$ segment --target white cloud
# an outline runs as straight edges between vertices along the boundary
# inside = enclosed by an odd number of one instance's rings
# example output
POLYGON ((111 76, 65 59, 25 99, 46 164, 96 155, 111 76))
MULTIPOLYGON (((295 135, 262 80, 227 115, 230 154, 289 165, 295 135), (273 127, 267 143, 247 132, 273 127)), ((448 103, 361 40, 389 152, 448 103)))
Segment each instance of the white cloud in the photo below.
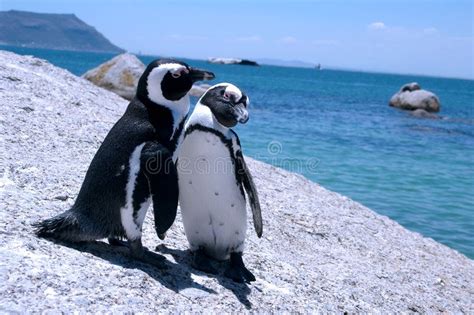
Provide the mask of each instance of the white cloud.
POLYGON ((373 30, 382 30, 387 28, 388 27, 384 24, 386 23, 380 22, 374 22, 368 25, 368 29, 373 30))
POLYGON ((256 42, 261 41, 261 37, 257 35, 253 35, 251 36, 245 36, 236 38, 237 41, 252 42, 256 42))
POLYGON ((293 44, 297 42, 297 39, 294 37, 290 36, 286 36, 281 38, 277 41, 284 44, 293 44))

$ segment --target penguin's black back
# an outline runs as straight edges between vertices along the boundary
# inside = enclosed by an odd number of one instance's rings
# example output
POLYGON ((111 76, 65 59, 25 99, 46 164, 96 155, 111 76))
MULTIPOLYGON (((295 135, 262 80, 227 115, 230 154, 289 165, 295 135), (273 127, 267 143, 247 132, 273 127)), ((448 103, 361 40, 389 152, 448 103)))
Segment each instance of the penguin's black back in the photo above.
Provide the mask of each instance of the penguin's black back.
MULTIPOLYGON (((126 203, 126 187, 130 173, 129 162, 131 156, 136 147, 147 141, 158 141, 172 152, 175 150, 178 137, 170 138, 173 132, 173 118, 170 110, 160 106, 146 106, 135 97, 130 103, 125 113, 109 132, 94 157, 90 165, 75 203, 71 211, 80 213, 84 216, 89 218, 96 235, 101 237, 116 236, 124 236, 124 231, 121 223, 120 210, 126 203)), ((149 195, 149 190, 141 192, 137 191, 133 192, 143 200, 134 200, 134 203, 142 203, 149 195)), ((180 129, 176 134, 180 135, 180 129)))

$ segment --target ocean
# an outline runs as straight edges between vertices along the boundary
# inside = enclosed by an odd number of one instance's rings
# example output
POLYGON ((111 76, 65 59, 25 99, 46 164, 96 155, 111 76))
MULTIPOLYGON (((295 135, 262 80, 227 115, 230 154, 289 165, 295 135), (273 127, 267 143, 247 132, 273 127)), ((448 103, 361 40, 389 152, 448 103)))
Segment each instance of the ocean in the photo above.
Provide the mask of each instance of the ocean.
MULTIPOLYGON (((299 173, 329 189, 341 193, 394 220, 411 230, 432 238, 474 259, 474 81, 470 80, 332 70, 267 66, 257 67, 209 64, 204 61, 181 58, 191 65, 213 71, 218 78, 212 82, 230 82, 236 84, 249 95, 251 101, 249 122, 236 128, 242 142, 244 153, 259 160, 299 173), (440 120, 414 118, 407 113, 387 106, 389 99, 403 84, 414 81, 439 96, 441 103, 440 120)), ((22 54, 35 55, 78 75, 110 59, 114 55, 102 53, 72 52, 0 46, 0 48, 22 54)), ((146 64, 157 57, 138 56, 146 64)), ((263 209, 269 216, 272 209, 263 209)))

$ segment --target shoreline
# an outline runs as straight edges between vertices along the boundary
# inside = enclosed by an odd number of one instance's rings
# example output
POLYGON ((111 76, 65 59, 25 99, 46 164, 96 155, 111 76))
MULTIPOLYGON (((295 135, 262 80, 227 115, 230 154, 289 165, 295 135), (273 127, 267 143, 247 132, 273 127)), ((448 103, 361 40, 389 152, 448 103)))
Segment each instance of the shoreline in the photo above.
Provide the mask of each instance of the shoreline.
POLYGON ((0 302, 4 311, 32 312, 49 310, 64 311, 105 311, 120 312, 132 310, 139 312, 225 310, 267 312, 275 311, 364 312, 474 312, 474 261, 455 250, 407 229, 395 222, 344 196, 328 190, 304 177, 247 157, 261 200, 264 223, 263 239, 258 239, 250 223, 244 259, 257 277, 257 282, 250 286, 235 284, 221 276, 211 277, 192 269, 180 215, 163 243, 154 235, 151 211, 147 215, 144 226, 144 245, 153 250, 156 244, 169 261, 170 269, 164 272, 129 260, 118 250, 100 242, 69 247, 33 237, 30 224, 38 220, 60 212, 72 205, 90 161, 105 135, 125 109, 127 101, 43 60, 0 51, 0 121, 4 152, 0 160, 0 202, 6 206, 1 209, 2 243, 1 285, 0 302))

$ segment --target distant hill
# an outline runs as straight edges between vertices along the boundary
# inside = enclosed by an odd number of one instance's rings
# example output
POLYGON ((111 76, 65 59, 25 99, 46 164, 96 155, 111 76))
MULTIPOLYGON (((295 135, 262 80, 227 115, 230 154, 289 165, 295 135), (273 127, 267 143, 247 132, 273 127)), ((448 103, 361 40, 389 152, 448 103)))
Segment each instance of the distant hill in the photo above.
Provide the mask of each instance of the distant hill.
POLYGON ((113 44, 93 27, 85 23, 73 14, 50 14, 11 10, 12 11, 0 11, 0 44, 28 47, 82 51, 113 52, 122 52, 123 50, 113 44))

